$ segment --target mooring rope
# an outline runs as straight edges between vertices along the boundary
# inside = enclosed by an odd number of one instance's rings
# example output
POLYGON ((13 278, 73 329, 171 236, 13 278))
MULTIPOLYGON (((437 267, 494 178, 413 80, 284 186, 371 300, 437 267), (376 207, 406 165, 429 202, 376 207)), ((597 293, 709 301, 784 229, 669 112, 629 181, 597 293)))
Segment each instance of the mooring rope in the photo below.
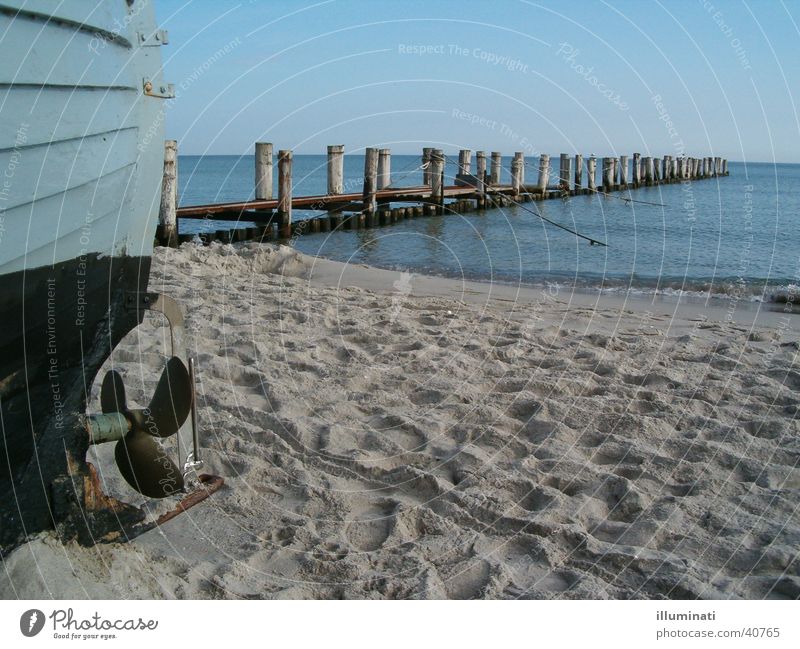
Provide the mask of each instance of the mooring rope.
MULTIPOLYGON (((537 210, 531 210, 515 200, 511 199, 511 202, 518 207, 538 217, 542 220, 556 227, 573 234, 578 237, 589 241, 590 245, 594 245, 596 244, 604 247, 608 247, 608 244, 578 232, 546 217, 537 210)), ((501 168, 511 171, 502 165, 501 164, 501 168)))

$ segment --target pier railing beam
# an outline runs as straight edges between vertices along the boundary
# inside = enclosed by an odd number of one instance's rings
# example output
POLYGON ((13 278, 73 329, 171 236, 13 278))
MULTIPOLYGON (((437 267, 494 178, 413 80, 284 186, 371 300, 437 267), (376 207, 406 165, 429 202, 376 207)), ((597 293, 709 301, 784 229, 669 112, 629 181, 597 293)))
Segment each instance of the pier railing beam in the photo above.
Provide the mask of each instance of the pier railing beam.
POLYGON ((159 218, 159 224, 161 232, 161 244, 171 247, 176 247, 178 243, 178 228, 176 211, 177 207, 177 140, 166 140, 164 144, 164 160, 159 218))
POLYGON ((292 210, 292 166, 293 154, 291 150, 280 150, 278 153, 278 204, 277 209, 278 231, 279 237, 284 238, 291 238, 292 210))
POLYGON ((273 144, 264 142, 255 142, 255 196, 256 200, 271 200, 273 197, 273 144))
POLYGON ((492 185, 500 185, 501 180, 502 158, 502 153, 494 151, 491 154, 490 183, 492 185))
POLYGON ((444 198, 444 166, 445 158, 442 150, 438 149, 434 149, 431 153, 431 162, 430 166, 431 172, 431 201, 434 205, 437 214, 443 214, 444 198))
POLYGON ((478 195, 477 202, 478 208, 482 208, 485 207, 486 199, 486 153, 483 151, 476 151, 476 177, 477 181, 476 190, 478 195))
POLYGON ((546 194, 549 181, 550 167, 550 156, 547 154, 541 154, 539 160, 539 164, 537 186, 537 192, 543 196, 546 194))
POLYGON ((375 201, 376 197, 378 166, 378 149, 374 148, 367 148, 365 151, 365 160, 363 186, 363 193, 362 191, 363 201, 362 210, 365 215, 370 215, 374 214, 376 206, 375 201))

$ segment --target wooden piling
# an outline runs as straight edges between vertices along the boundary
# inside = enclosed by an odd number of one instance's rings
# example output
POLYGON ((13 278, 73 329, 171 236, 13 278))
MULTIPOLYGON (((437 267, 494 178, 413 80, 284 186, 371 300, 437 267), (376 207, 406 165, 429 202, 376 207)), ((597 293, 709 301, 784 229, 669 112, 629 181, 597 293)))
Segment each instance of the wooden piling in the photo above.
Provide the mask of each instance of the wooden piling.
POLYGON ((613 159, 608 157, 603 157, 602 160, 603 187, 605 192, 609 192, 613 190, 614 181, 613 174, 614 169, 613 164, 613 159))
POLYGON ((662 160, 662 170, 661 177, 663 181, 668 182, 669 180, 670 157, 669 155, 665 155, 662 160))
POLYGON ((641 182, 641 166, 640 161, 641 157, 640 153, 634 153, 633 156, 632 182, 635 187, 639 186, 641 182))
POLYGON ((565 153, 560 154, 559 167, 559 184, 562 189, 568 192, 571 191, 571 179, 572 173, 571 164, 572 160, 570 155, 565 153))
POLYGON ((714 174, 715 176, 719 176, 721 172, 721 161, 722 161, 721 157, 715 157, 714 160, 714 174))
POLYGON ((278 204, 277 209, 278 231, 280 237, 285 238, 290 238, 291 234, 292 212, 292 166, 293 154, 291 150, 279 150, 278 155, 278 204))
POLYGON ((486 203, 486 155, 484 151, 476 151, 476 176, 477 182, 476 187, 476 191, 478 195, 477 200, 477 206, 480 210, 485 207, 486 203))
POLYGON ((661 181, 661 158, 653 158, 653 182, 657 184, 661 181))
POLYGON ((177 140, 165 140, 164 145, 164 159, 159 219, 162 245, 175 248, 178 244, 177 199, 177 140))
POLYGON ((512 186, 515 197, 518 197, 521 193, 524 182, 524 169, 525 165, 523 152, 515 152, 514 158, 512 159, 511 166, 512 186))
POLYGON ((501 180, 502 158, 502 153, 494 151, 491 154, 490 181, 490 185, 500 185, 501 180))
POLYGON ((376 208, 376 196, 378 165, 378 149, 374 148, 367 148, 365 151, 365 162, 363 184, 363 198, 362 209, 364 214, 373 214, 376 208))
POLYGON ((619 161, 617 157, 611 158, 612 170, 612 183, 615 190, 619 189, 619 161))
POLYGON ((378 151, 378 164, 377 175, 378 173, 377 185, 378 189, 384 189, 390 187, 392 183, 391 178, 391 150, 387 148, 383 148, 378 151))
POLYGON ((471 175, 471 150, 467 149, 463 149, 459 151, 458 174, 471 175))
POLYGON ((549 180, 550 168, 550 156, 547 154, 540 154, 539 164, 537 186, 537 192, 544 196, 547 190, 549 180))
POLYGON ((619 183, 622 189, 626 189, 628 185, 628 156, 622 154, 619 158, 619 183))
POLYGON ((423 170, 423 185, 427 186, 431 186, 431 178, 430 167, 431 155, 434 149, 431 147, 424 147, 422 152, 421 161, 422 166, 423 170))
POLYGON ((344 171, 343 167, 344 163, 344 145, 329 145, 327 148, 327 194, 332 196, 341 195, 344 191, 344 180, 343 182, 344 171))
POLYGON ((653 184, 653 158, 649 156, 645 156, 643 159, 644 175, 644 180, 645 184, 649 186, 653 184))
POLYGON ((582 186, 583 184, 582 180, 583 174, 583 158, 582 154, 576 154, 574 161, 575 165, 574 176, 574 187, 577 193, 578 192, 582 191, 582 186))
POLYGON ((442 150, 438 149, 434 149, 431 154, 431 202, 435 205, 437 214, 442 214, 444 205, 444 166, 445 158, 442 150))
POLYGON ((729 175, 728 168, 728 160, 726 159, 722 159, 722 175, 726 176, 729 175))
POLYGON ((596 178, 596 174, 597 160, 595 156, 590 156, 587 162, 587 185, 590 191, 594 191, 597 189, 596 178))
POLYGON ((264 142, 255 142, 255 200, 271 200, 273 197, 273 144, 264 142))

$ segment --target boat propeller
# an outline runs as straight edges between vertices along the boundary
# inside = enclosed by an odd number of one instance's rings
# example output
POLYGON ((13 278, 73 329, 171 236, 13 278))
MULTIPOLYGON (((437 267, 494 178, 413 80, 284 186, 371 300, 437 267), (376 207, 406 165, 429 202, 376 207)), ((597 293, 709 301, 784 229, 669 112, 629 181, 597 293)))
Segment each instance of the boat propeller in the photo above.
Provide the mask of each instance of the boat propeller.
POLYGON ((102 383, 100 396, 102 415, 92 415, 87 418, 91 443, 98 443, 117 440, 114 453, 117 466, 121 474, 131 487, 149 498, 163 498, 184 490, 184 474, 167 454, 157 439, 170 437, 176 434, 192 411, 194 394, 192 377, 180 357, 172 356, 167 362, 148 407, 143 409, 128 408, 122 376, 113 369, 106 373, 102 383))

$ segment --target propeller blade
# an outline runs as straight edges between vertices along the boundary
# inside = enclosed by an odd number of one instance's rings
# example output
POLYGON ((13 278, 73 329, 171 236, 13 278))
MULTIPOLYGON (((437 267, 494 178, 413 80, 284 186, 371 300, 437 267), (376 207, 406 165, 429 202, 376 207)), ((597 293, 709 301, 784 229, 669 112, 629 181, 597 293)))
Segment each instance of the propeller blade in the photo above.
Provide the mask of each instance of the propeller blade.
POLYGON ((173 356, 169 360, 162 373, 148 409, 148 415, 143 429, 151 435, 166 438, 176 433, 189 415, 192 403, 192 394, 189 373, 186 367, 179 357, 173 356))
POLYGON ((101 402, 101 410, 104 414, 119 412, 125 412, 127 408, 125 389, 122 377, 116 370, 111 370, 106 373, 101 386, 100 400, 101 402))
POLYGON ((145 496, 152 498, 163 498, 174 494, 183 489, 184 481, 181 472, 175 464, 167 455, 159 443, 151 435, 137 429, 115 444, 115 459, 120 472, 130 486, 145 496))

